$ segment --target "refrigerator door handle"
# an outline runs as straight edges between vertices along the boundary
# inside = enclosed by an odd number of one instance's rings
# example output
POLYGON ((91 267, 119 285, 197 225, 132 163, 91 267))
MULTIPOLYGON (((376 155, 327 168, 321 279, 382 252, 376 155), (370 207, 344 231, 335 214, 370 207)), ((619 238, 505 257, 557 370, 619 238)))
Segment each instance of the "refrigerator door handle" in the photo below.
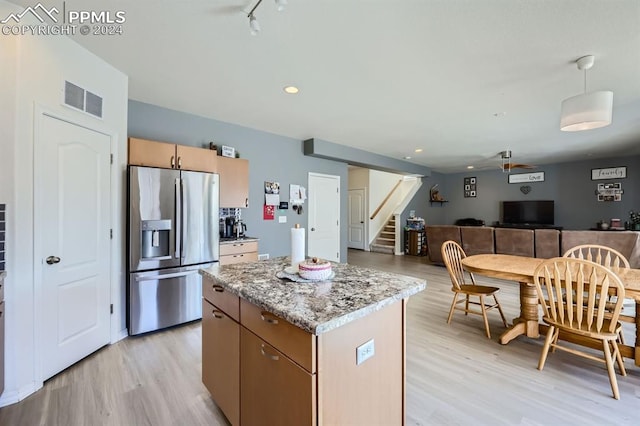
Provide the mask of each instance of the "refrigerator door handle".
POLYGON ((135 282, 167 279, 186 276, 199 273, 198 270, 191 270, 189 271, 181 272, 165 274, 153 275, 135 276, 135 282))
MULTIPOLYGON (((181 177, 180 182, 180 205, 181 209, 180 216, 180 227, 181 241, 184 241, 185 232, 184 227, 185 229, 185 219, 189 213, 187 206, 188 203, 185 202, 184 187, 185 181, 181 177)), ((184 247, 181 247, 180 253, 181 263, 184 259, 184 247)))
POLYGON ((182 208, 181 185, 181 179, 176 177, 175 184, 175 248, 175 253, 174 257, 179 259, 181 256, 182 222, 181 212, 182 208))

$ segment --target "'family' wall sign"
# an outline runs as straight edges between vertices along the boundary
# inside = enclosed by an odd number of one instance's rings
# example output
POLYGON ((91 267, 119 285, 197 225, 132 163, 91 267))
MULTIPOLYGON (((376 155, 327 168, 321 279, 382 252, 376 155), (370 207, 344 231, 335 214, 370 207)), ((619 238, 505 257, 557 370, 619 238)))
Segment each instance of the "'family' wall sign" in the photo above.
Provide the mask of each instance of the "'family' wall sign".
POLYGON ((617 179, 622 179, 627 177, 626 172, 626 165, 621 167, 617 167, 596 169, 591 169, 591 179, 594 180, 617 179))

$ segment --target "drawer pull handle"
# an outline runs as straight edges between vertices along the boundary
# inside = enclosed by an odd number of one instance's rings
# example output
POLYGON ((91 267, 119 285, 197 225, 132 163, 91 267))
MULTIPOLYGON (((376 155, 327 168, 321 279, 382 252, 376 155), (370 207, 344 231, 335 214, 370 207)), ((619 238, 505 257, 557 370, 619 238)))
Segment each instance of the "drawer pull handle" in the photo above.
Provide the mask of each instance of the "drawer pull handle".
POLYGON ((273 325, 277 325, 279 323, 278 319, 274 318, 266 317, 267 313, 263 313, 265 312, 261 313, 261 319, 266 322, 273 325))
POLYGON ((279 360, 279 356, 277 355, 273 355, 266 353, 264 344, 262 344, 261 347, 261 354, 266 357, 274 361, 278 361, 279 360))
POLYGON ((213 309, 212 313, 214 317, 218 319, 222 319, 223 318, 223 314, 220 311, 214 310, 213 309))
POLYGON ((241 254, 239 255, 233 255, 233 257, 242 257, 245 255, 241 254))
POLYGON ((214 291, 219 292, 224 292, 224 288, 222 286, 218 285, 213 285, 212 287, 214 291))
POLYGON ((170 163, 172 169, 176 168, 175 167, 175 157, 173 156, 171 156, 170 163))

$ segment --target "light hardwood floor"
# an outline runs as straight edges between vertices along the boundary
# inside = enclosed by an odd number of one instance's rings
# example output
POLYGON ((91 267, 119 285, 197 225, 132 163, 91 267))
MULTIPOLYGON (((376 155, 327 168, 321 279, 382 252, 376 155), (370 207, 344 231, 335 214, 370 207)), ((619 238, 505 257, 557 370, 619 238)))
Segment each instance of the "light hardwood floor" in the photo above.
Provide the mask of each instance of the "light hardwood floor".
MULTIPOLYGON (((627 359, 627 377, 617 376, 622 400, 613 400, 604 365, 561 352, 550 354, 543 372, 536 369, 542 341, 519 337, 504 347, 496 342, 503 328, 497 312, 489 312, 492 340, 486 338, 481 317, 456 313, 450 326, 445 323, 453 294, 445 268, 427 264, 424 257, 398 256, 349 250, 349 263, 426 278, 428 285, 425 291, 411 298, 408 304, 407 333, 407 425, 557 425, 561 424, 628 425, 640 423, 640 369, 627 359)), ((200 323, 196 322, 168 330, 122 341, 101 350, 47 381, 43 389, 19 403, 0 409, 0 425, 227 425, 226 421, 201 383, 200 323)), ((518 284, 476 276, 482 282, 500 287, 499 299, 509 321, 519 313, 518 284)), ((628 330, 625 335, 632 339, 633 334, 628 330)))

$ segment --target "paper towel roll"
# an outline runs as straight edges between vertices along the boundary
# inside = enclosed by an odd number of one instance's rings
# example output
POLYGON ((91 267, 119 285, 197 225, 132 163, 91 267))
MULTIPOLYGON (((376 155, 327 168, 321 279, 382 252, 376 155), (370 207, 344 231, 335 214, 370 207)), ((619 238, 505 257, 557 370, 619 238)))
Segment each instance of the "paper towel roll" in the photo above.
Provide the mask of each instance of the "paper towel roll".
POLYGON ((305 228, 295 227, 297 228, 291 228, 291 267, 297 270, 299 263, 305 260, 305 228))

